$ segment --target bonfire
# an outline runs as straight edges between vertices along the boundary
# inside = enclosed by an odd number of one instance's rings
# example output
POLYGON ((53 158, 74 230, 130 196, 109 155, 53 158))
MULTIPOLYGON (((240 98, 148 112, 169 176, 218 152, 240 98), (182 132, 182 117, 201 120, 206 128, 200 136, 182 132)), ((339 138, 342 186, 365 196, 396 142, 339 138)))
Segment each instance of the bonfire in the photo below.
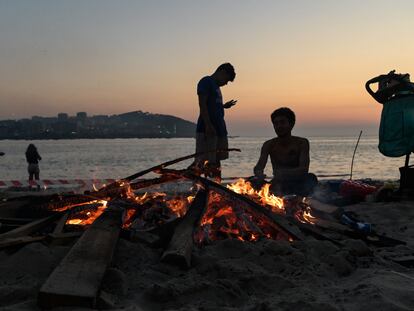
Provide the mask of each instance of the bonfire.
POLYGON ((65 238, 75 238, 80 237, 71 250, 40 289, 38 301, 39 305, 46 308, 64 305, 95 306, 102 278, 111 261, 117 241, 120 237, 165 249, 159 260, 188 270, 192 265, 192 253, 194 247, 200 248, 219 240, 234 239, 248 243, 255 243, 261 239, 280 240, 291 242, 303 240, 309 235, 341 245, 341 242, 329 236, 321 229, 327 229, 343 235, 355 237, 374 243, 386 243, 397 244, 401 241, 381 237, 372 232, 361 232, 338 222, 336 209, 306 197, 292 196, 278 197, 271 193, 270 184, 266 183, 259 189, 255 189, 249 181, 240 179, 225 186, 202 177, 189 170, 172 170, 165 167, 195 155, 191 155, 153 167, 118 181, 101 189, 79 195, 60 195, 43 198, 35 207, 31 203, 31 212, 47 216, 21 227, 2 234, 0 238, 3 247, 28 243, 44 239, 54 241, 65 238), (159 174, 158 178, 140 180, 136 179, 149 172, 155 172, 159 174), (171 191, 171 185, 180 186, 181 191, 171 191))

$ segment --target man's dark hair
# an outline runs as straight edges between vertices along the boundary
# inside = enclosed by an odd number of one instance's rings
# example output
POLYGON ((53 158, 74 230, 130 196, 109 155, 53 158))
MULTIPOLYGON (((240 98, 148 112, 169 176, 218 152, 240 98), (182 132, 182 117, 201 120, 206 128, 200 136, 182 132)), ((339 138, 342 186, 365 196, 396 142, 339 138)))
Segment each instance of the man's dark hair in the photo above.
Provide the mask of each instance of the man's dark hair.
POLYGON ((275 118, 279 116, 285 116, 288 120, 292 127, 295 125, 296 117, 295 118, 295 113, 290 109, 286 107, 282 107, 275 110, 271 115, 272 124, 275 118))
POLYGON ((234 80, 236 75, 234 67, 229 63, 223 63, 215 70, 217 71, 224 70, 229 75, 229 79, 232 83, 234 80))

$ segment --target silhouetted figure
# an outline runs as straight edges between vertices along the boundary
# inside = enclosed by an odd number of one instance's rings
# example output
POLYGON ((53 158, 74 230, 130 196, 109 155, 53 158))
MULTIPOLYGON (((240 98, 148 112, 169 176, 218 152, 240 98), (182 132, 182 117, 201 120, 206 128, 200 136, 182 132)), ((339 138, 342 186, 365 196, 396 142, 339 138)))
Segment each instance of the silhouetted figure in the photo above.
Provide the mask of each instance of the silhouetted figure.
POLYGON ((221 165, 220 161, 228 158, 228 152, 217 152, 220 150, 228 149, 227 131, 224 116, 224 109, 228 109, 235 105, 237 101, 231 100, 223 104, 223 101, 220 87, 224 86, 230 81, 234 81, 236 74, 233 66, 229 63, 224 63, 218 67, 212 75, 203 77, 199 82, 197 88, 198 100, 200 109, 200 113, 197 124, 196 137, 196 152, 203 152, 212 151, 205 155, 199 156, 189 168, 203 172, 208 176, 213 177, 217 180, 221 180, 221 165))
POLYGON ((6 154, 4 152, 0 152, 0 156, 4 156, 6 154))
POLYGON ((275 194, 282 195, 288 194, 309 195, 317 183, 317 179, 315 175, 309 173, 309 165, 310 161, 309 152, 309 141, 305 138, 292 136, 291 133, 295 123, 295 114, 291 109, 283 107, 276 110, 271 114, 271 118, 277 137, 266 141, 262 146, 260 158, 257 164, 254 168, 254 172, 256 179, 264 181, 265 176, 263 172, 267 162, 268 157, 270 156, 273 170, 272 190, 275 194))
POLYGON ((39 180, 39 172, 40 174, 39 166, 38 164, 41 159, 36 147, 34 144, 29 144, 25 154, 28 165, 29 180, 33 180, 34 176, 35 180, 39 180))

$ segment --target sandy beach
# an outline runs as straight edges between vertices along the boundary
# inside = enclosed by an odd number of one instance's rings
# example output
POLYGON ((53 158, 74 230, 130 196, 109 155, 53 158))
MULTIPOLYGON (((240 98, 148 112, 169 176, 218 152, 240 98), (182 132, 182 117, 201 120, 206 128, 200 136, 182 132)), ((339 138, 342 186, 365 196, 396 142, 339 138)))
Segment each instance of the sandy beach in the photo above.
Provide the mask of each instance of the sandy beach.
MULTIPOLYGON (((186 271, 159 261, 163 249, 151 248, 143 244, 120 239, 112 263, 105 276, 102 288, 106 306, 116 310, 306 310, 385 310, 414 310, 414 269, 395 263, 392 259, 414 255, 414 212, 411 201, 383 203, 364 203, 348 206, 345 210, 354 212, 364 221, 372 223, 377 231, 391 237, 405 241, 406 245, 379 248, 370 246, 360 240, 345 239, 342 247, 327 241, 322 241, 309 238, 304 241, 290 243, 283 241, 263 240, 253 243, 230 240, 217 241, 209 245, 193 251, 193 267, 186 271)), ((52 246, 40 243, 32 243, 20 248, 0 252, 0 310, 40 310, 37 306, 38 291, 49 275, 72 246, 52 246)), ((58 310, 83 310, 71 307, 58 310)))

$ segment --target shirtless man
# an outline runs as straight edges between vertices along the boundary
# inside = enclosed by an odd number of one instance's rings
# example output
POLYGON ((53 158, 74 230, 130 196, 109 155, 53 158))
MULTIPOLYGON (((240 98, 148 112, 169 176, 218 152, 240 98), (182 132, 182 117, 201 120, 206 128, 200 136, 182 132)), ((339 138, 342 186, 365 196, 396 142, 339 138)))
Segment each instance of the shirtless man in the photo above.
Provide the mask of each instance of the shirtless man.
POLYGON ((276 110, 271 114, 271 118, 277 137, 266 141, 262 146, 260 158, 254 169, 254 175, 258 181, 263 181, 266 176, 263 172, 270 154, 273 171, 272 190, 275 194, 284 195, 289 194, 308 195, 317 183, 317 179, 315 175, 309 173, 309 141, 305 138, 292 136, 291 133, 295 123, 295 114, 291 109, 283 107, 276 110))

